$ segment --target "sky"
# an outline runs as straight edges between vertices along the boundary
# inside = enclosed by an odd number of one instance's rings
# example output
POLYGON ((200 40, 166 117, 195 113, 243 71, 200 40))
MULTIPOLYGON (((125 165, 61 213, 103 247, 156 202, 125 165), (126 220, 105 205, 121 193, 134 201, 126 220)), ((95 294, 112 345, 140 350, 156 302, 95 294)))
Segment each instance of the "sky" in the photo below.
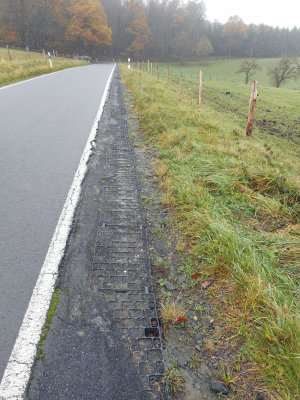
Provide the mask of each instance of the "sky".
POLYGON ((226 22, 230 16, 237 15, 242 18, 246 24, 258 24, 262 23, 267 25, 292 28, 295 26, 300 27, 300 0, 286 0, 282 1, 278 0, 204 0, 206 7, 206 11, 207 19, 212 22, 216 20, 222 23, 226 22))

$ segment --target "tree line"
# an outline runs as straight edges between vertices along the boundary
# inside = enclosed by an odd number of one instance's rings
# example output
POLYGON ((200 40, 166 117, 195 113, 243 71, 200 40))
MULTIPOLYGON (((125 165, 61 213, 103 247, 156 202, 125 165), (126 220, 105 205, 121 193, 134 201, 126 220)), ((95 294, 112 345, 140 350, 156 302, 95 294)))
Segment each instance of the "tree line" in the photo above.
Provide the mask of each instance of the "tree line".
POLYGON ((300 28, 283 29, 262 25, 247 25, 237 16, 230 17, 227 23, 209 22, 206 18, 205 2, 198 0, 191 0, 184 2, 176 0, 37 0, 0 0, 0 43, 25 47, 54 49, 58 51, 87 53, 92 56, 108 56, 116 58, 126 58, 130 56, 134 58, 169 61, 174 60, 194 60, 207 55, 234 57, 278 57, 285 53, 300 57, 300 28))

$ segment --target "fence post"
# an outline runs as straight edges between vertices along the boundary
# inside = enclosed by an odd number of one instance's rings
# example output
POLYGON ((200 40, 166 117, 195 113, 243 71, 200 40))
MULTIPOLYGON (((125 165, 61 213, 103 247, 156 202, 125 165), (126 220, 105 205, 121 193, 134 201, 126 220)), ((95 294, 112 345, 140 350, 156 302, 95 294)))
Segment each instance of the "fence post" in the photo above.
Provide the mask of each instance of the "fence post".
POLYGON ((182 96, 182 72, 180 72, 179 87, 179 91, 182 96))
POLYGON ((166 83, 168 86, 169 76, 169 67, 167 67, 166 70, 166 83))
POLYGON ((149 73, 150 67, 150 62, 148 59, 147 70, 148 74, 149 73))
POLYGON ((156 64, 156 71, 157 79, 159 79, 159 73, 158 64, 156 64))
POLYGON ((12 61, 11 55, 10 52, 9 47, 7 44, 7 49, 10 61, 12 61))
POLYGON ((204 71, 200 70, 199 79, 199 106, 201 105, 202 101, 202 96, 203 80, 203 72, 204 71))
POLYGON ((256 102, 258 90, 258 81, 253 81, 251 96, 250 95, 249 110, 247 126, 246 134, 247 136, 251 136, 252 134, 254 119, 254 115, 256 102))

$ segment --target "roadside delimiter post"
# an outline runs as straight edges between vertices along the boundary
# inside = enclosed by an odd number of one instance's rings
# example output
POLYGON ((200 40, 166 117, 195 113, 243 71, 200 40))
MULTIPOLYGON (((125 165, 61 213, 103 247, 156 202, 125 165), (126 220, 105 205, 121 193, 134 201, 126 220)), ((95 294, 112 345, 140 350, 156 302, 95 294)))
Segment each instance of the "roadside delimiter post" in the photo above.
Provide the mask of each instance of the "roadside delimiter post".
POLYGON ((49 63, 51 70, 53 67, 51 57, 51 53, 49 52, 48 51, 49 63))

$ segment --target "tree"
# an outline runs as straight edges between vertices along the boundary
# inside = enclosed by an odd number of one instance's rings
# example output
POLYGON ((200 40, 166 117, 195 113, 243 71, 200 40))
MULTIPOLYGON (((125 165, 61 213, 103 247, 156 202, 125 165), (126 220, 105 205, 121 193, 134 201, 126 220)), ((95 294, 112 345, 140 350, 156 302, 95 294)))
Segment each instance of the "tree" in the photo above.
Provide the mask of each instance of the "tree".
POLYGON ((174 56, 175 58, 179 58, 182 62, 186 61, 193 53, 194 49, 191 41, 188 34, 185 32, 179 32, 173 41, 174 56))
POLYGON ((106 15, 102 6, 98 0, 74 0, 69 9, 71 20, 66 32, 66 38, 73 46, 74 50, 79 51, 88 50, 90 54, 95 53, 98 47, 108 45, 111 43, 111 29, 108 27, 107 22, 106 15))
POLYGON ((279 88, 281 84, 290 79, 295 79, 299 78, 300 74, 300 66, 296 58, 289 55, 286 55, 281 57, 276 66, 270 68, 268 73, 276 87, 279 88))
POLYGON ((205 36, 205 18, 206 8, 204 2, 200 0, 189 0, 185 7, 184 14, 184 31, 189 33, 189 35, 194 47, 196 47, 198 43, 202 36, 205 36))
POLYGON ((127 3, 127 8, 131 16, 130 25, 126 28, 126 32, 130 35, 132 39, 127 50, 129 51, 129 53, 136 57, 139 57, 141 53, 149 42, 151 33, 150 29, 148 25, 145 8, 141 0, 129 0, 127 3))
POLYGON ((224 39, 224 44, 228 51, 228 56, 236 55, 240 55, 241 50, 247 37, 247 26, 238 15, 229 17, 229 18, 222 31, 222 35, 224 39))
POLYGON ((250 78, 254 76, 256 71, 261 70, 261 67, 257 64, 256 59, 252 59, 248 60, 244 60, 241 64, 240 69, 235 73, 244 73, 245 75, 245 84, 248 84, 250 78))
POLYGON ((204 56, 206 56, 211 54, 215 51, 214 50, 209 39, 205 37, 201 38, 200 39, 196 48, 196 53, 199 57, 204 56))
POLYGON ((7 44, 17 44, 18 42, 18 34, 15 27, 14 23, 11 20, 7 25, 3 27, 3 31, 1 36, 3 37, 3 42, 7 44))

